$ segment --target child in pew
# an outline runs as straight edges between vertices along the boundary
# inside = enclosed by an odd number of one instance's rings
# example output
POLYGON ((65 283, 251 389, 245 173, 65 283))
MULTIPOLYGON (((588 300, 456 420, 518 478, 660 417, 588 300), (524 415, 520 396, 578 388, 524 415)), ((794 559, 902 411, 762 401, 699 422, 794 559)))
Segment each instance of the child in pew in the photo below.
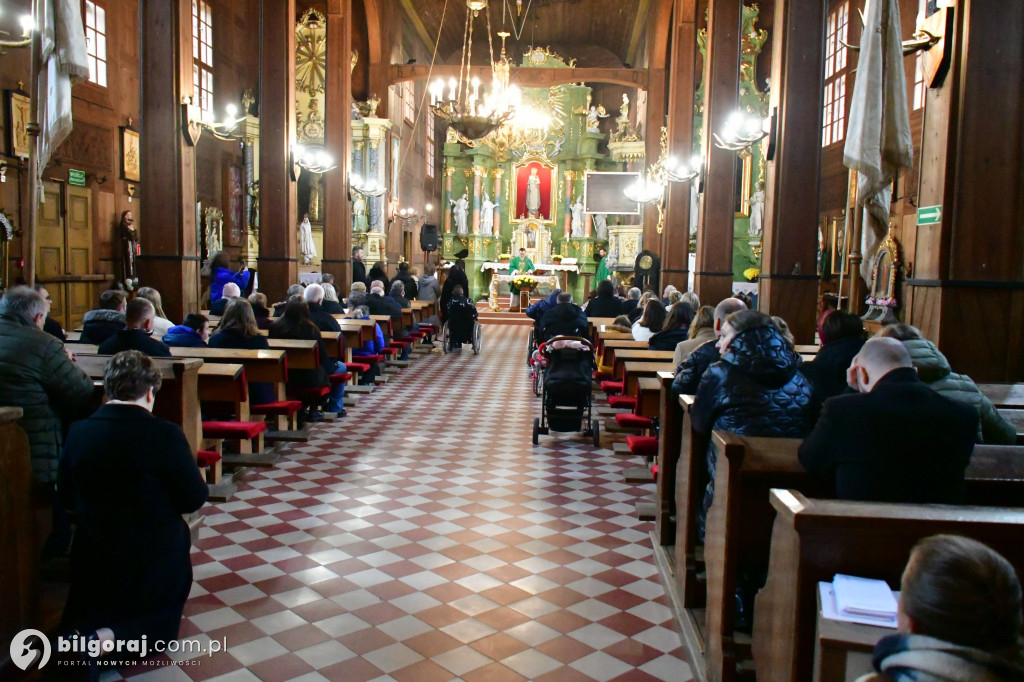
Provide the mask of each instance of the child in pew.
POLYGON ((186 315, 181 325, 171 327, 163 338, 163 342, 170 347, 206 347, 209 339, 209 320, 203 315, 196 313, 186 315))
POLYGON ((969 538, 949 535, 938 535, 920 541, 912 551, 902 578, 898 614, 898 634, 885 637, 876 644, 873 659, 874 673, 859 678, 858 682, 951 682, 963 680, 995 682, 1024 680, 1024 659, 1021 652, 1022 609, 1021 586, 1014 568, 1006 559, 985 545, 969 538))
MULTIPOLYGON (((60 466, 58 489, 63 504, 73 513, 77 526, 71 549, 71 586, 60 629, 64 636, 81 636, 101 642, 175 640, 192 583, 189 530, 181 515, 195 511, 207 500, 208 492, 181 427, 151 415, 155 398, 161 384, 161 374, 148 356, 132 349, 115 354, 106 365, 103 384, 109 401, 88 418, 71 425, 60 466)), ((132 655, 120 648, 115 656, 120 659, 132 655)))

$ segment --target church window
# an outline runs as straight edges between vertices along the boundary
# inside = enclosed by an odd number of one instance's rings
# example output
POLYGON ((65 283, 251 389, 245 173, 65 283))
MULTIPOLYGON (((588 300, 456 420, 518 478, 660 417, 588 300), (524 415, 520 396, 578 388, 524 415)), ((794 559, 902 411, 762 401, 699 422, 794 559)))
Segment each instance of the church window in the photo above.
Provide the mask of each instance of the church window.
POLYGON ((402 87, 403 101, 404 120, 410 124, 415 124, 415 87, 413 81, 404 81, 402 87))
POLYGON ((205 118, 213 118, 213 54, 212 45, 213 41, 212 16, 210 5, 203 0, 192 0, 192 34, 193 56, 193 104, 199 107, 205 118))
POLYGON ((926 89, 923 62, 923 53, 918 53, 915 59, 915 71, 914 88, 912 102, 912 109, 916 111, 923 108, 925 103, 926 89))
POLYGON ((425 145, 426 167, 426 171, 427 177, 433 178, 435 175, 435 165, 436 161, 435 152, 436 147, 435 140, 435 117, 433 111, 428 108, 425 111, 425 119, 426 141, 425 145))
POLYGON ((823 101, 822 146, 828 146, 843 140, 845 133, 847 56, 848 51, 844 44, 848 39, 849 1, 841 3, 829 14, 827 28, 825 67, 825 85, 823 101))
POLYGON ((105 9, 100 5, 89 0, 85 0, 84 20, 86 32, 86 41, 89 72, 88 81, 104 87, 107 87, 107 45, 105 9))

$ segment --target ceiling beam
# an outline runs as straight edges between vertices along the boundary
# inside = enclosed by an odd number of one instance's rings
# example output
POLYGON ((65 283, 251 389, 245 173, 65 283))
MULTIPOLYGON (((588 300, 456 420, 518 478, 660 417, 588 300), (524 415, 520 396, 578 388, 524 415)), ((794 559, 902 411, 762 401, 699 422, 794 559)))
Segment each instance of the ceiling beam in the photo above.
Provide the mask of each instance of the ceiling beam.
POLYGON ((429 54, 434 54, 435 46, 425 26, 419 16, 413 4, 412 0, 401 0, 401 5, 407 19, 412 25, 418 36, 425 46, 429 54))
POLYGON ((629 45, 626 54, 626 63, 636 65, 638 61, 638 51, 640 48, 644 27, 648 12, 649 0, 640 0, 638 8, 635 17, 629 45))
MULTIPOLYGON (((649 77, 647 69, 605 68, 523 67, 512 67, 510 75, 510 83, 525 88, 550 87, 563 84, 583 82, 588 83, 615 83, 647 90, 649 77)), ((389 84, 411 80, 425 80, 429 78, 441 78, 446 81, 450 78, 459 78, 460 67, 456 65, 435 65, 431 68, 427 65, 393 65, 389 66, 389 84)), ((491 79, 491 67, 482 65, 472 67, 471 74, 486 82, 491 79)))

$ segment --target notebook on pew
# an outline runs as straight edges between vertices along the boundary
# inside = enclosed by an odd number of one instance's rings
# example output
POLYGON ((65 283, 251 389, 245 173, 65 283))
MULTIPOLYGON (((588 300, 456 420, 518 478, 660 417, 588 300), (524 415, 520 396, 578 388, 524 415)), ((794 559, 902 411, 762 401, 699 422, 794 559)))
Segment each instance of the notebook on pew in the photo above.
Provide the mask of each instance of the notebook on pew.
POLYGON ((819 587, 821 593, 822 615, 833 620, 892 628, 897 627, 897 605, 898 593, 894 593, 885 581, 875 580, 837 574, 832 583, 820 582, 819 587))

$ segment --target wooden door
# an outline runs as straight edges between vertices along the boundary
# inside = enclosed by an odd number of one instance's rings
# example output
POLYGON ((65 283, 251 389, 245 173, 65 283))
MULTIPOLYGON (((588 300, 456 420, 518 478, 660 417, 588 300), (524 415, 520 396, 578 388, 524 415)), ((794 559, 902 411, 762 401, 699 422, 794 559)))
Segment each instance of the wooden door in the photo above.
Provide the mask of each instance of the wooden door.
POLYGON ((39 205, 37 236, 37 272, 36 281, 46 287, 52 300, 51 305, 50 316, 58 321, 65 329, 69 329, 63 282, 65 272, 65 238, 63 201, 63 183, 46 181, 43 183, 45 200, 39 205))
MULTIPOLYGON (((65 273, 75 278, 92 273, 92 192, 84 187, 67 187, 67 208, 65 226, 65 273)), ((66 284, 64 293, 68 319, 68 330, 80 327, 83 315, 93 307, 92 283, 70 278, 66 284)))

